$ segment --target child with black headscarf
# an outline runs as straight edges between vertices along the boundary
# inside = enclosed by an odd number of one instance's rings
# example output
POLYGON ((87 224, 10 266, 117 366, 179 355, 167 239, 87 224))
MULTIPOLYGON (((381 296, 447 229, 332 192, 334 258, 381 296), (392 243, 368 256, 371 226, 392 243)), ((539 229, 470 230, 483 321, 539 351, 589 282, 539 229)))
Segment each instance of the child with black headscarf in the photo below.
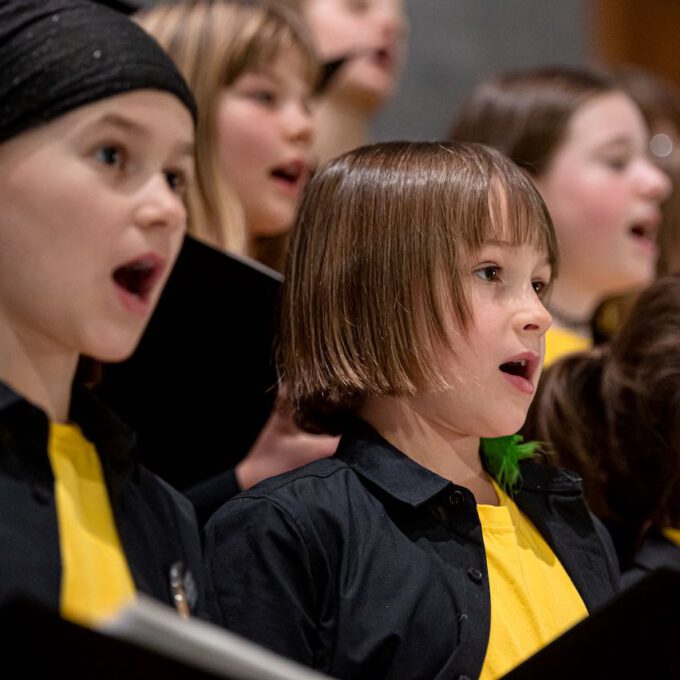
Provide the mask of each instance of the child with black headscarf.
POLYGON ((152 312, 181 245, 186 219, 183 192, 193 175, 195 103, 181 76, 154 40, 120 13, 86 0, 0 0, 0 340, 0 602, 18 594, 29 595, 77 621, 90 622, 110 614, 142 592, 174 604, 186 614, 200 606, 199 541, 188 504, 135 461, 133 435, 74 378, 83 356, 110 362, 126 358, 134 349, 152 312))

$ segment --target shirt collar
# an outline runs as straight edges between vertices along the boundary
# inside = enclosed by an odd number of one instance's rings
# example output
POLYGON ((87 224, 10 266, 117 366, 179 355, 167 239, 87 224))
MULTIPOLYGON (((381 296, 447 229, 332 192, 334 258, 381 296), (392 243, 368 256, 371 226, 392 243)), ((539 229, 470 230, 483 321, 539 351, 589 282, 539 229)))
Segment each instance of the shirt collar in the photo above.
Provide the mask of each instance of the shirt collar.
POLYGON ((453 485, 447 480, 425 468, 404 454, 382 437, 365 422, 357 419, 352 424, 342 438, 336 456, 349 465, 357 474, 366 479, 394 498, 416 508, 428 501, 446 488, 453 485))
MULTIPOLYGON (((80 386, 75 386, 72 392, 71 417, 73 422, 79 425, 86 438, 93 442, 100 455, 110 456, 113 460, 125 458, 133 451, 136 442, 134 433, 87 388, 80 386)), ((13 407, 19 407, 23 413, 27 424, 33 423, 32 429, 48 431, 49 421, 44 411, 16 392, 4 382, 0 381, 0 416, 13 407)))
MULTIPOLYGON (((345 462, 358 474, 368 480, 393 497, 416 508, 428 501, 448 487, 452 489, 461 488, 422 466, 393 446, 364 421, 355 419, 342 437, 336 456, 345 462)), ((578 495, 582 492, 580 476, 571 471, 526 460, 520 462, 522 480, 520 486, 521 491, 567 495, 578 495)))

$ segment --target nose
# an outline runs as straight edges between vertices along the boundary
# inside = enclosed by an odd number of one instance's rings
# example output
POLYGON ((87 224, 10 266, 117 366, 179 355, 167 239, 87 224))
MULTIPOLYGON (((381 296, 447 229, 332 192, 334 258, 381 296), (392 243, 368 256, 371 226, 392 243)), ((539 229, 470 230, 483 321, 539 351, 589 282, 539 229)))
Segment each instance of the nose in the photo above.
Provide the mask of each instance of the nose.
POLYGON ((376 7, 376 22, 381 38, 385 39, 390 42, 394 41, 400 43, 404 38, 407 31, 407 20, 405 11, 402 0, 383 0, 379 7, 376 7))
POLYGON ((155 228, 170 231, 185 230, 187 218, 186 208, 181 195, 172 189, 164 173, 157 173, 150 178, 142 188, 135 214, 135 222, 140 228, 147 229, 155 228))
POLYGON ((515 319, 516 329, 521 333, 533 333, 542 336, 548 329, 552 323, 552 316, 541 300, 531 287, 530 292, 522 302, 515 319))
POLYGON ((314 126, 313 119, 310 107, 306 102, 296 102, 290 104, 285 113, 283 125, 284 133, 289 140, 295 143, 306 147, 311 146, 314 135, 314 126))
POLYGON ((640 193, 645 197, 651 200, 661 202, 668 198, 672 189, 672 184, 670 179, 666 173, 650 160, 645 159, 641 173, 640 186, 640 193))

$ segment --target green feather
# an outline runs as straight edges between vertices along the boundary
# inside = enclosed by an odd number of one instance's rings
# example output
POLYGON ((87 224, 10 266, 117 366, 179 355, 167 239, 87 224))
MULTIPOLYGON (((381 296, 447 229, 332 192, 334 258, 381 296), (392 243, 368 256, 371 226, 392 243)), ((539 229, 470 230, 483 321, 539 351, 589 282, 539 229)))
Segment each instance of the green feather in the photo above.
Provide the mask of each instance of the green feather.
POLYGON ((523 442, 523 437, 517 434, 502 437, 481 439, 481 453, 485 467, 503 490, 511 495, 516 489, 521 480, 519 465, 520 460, 532 457, 540 445, 538 441, 523 442))

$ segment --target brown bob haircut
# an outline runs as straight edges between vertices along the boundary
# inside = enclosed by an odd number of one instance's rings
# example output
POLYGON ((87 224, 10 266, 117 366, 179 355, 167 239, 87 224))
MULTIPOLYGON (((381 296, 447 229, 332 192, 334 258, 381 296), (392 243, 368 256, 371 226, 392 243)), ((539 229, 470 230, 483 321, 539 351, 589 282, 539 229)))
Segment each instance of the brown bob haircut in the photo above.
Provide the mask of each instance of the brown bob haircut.
POLYGON ((244 73, 264 71, 282 54, 298 54, 301 58, 304 74, 310 85, 310 93, 315 89, 321 74, 321 66, 307 30, 295 12, 263 0, 182 0, 181 2, 159 3, 135 16, 135 20, 161 44, 183 74, 195 97, 199 112, 196 136, 196 160, 197 180, 189 189, 187 196, 190 232, 219 247, 242 253, 245 248, 245 225, 240 202, 220 168, 217 138, 217 111, 223 89, 229 87, 244 73))
POLYGON ((585 497, 593 511, 608 523, 617 542, 617 547, 624 567, 635 552, 650 524, 660 529, 666 526, 680 527, 680 273, 659 279, 641 294, 627 319, 610 346, 568 356, 550 366, 543 374, 523 431, 526 436, 546 442, 549 462, 575 470, 583 477, 585 497))
POLYGON ((541 176, 546 170, 555 152, 564 140, 573 114, 586 102, 597 96, 622 90, 611 77, 595 71, 565 67, 552 67, 509 72, 481 83, 463 105, 449 132, 449 139, 486 144, 501 151, 532 176, 541 176))
POLYGON ((451 345, 445 322, 452 312, 464 332, 471 317, 467 288, 470 259, 487 240, 503 240, 515 244, 531 244, 545 252, 554 274, 557 266, 557 246, 551 221, 542 199, 526 175, 500 153, 480 145, 454 143, 394 142, 358 148, 330 162, 314 176, 304 195, 292 234, 291 248, 282 294, 282 317, 279 356, 280 373, 303 427, 312 431, 341 432, 346 415, 353 413, 367 395, 406 396, 418 391, 449 387, 433 363, 433 348, 451 345))

